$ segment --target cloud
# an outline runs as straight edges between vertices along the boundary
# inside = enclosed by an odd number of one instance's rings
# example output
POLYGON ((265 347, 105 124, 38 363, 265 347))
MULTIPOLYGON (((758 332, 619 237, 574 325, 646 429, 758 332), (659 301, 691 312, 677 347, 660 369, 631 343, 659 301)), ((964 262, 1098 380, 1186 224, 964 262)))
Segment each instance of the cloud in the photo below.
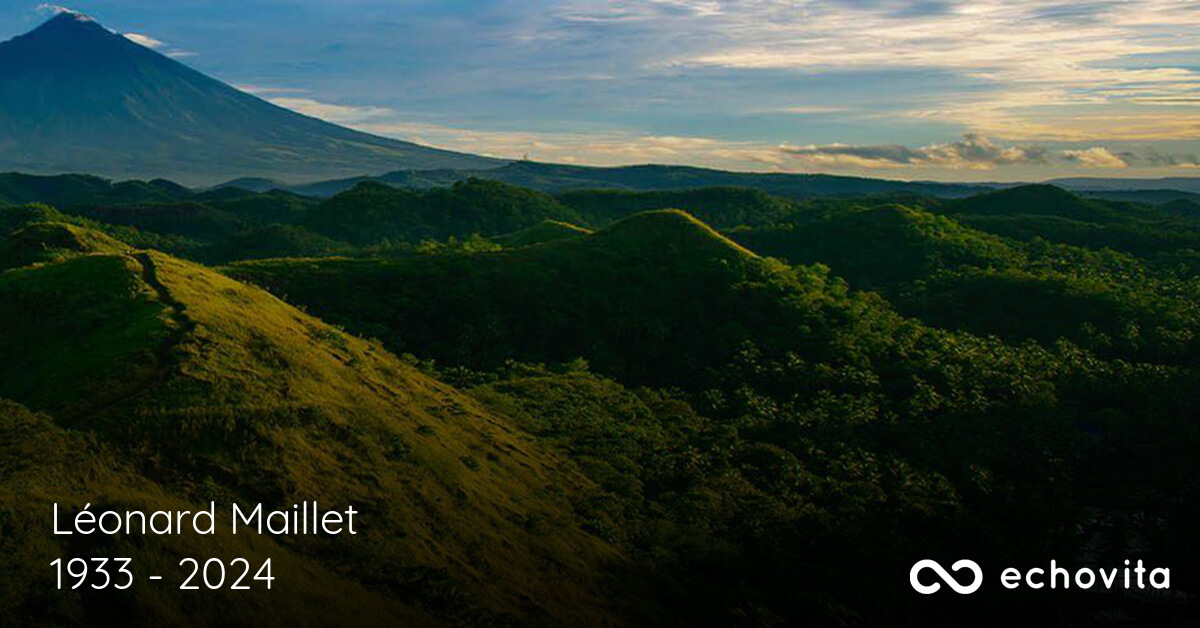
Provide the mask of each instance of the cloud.
MULTIPOLYGON (((295 97, 277 97, 266 99, 274 104, 310 116, 338 124, 346 124, 350 125, 367 123, 384 118, 391 118, 399 114, 395 110, 383 107, 346 105, 323 102, 311 98, 295 97)), ((282 88, 273 88, 277 90, 282 88)))
POLYGON ((37 8, 37 12, 47 12, 57 14, 67 14, 75 16, 78 19, 91 21, 91 18, 76 10, 64 6, 46 3, 42 3, 37 8))
POLYGON ((999 166, 1042 164, 1048 161, 1049 153, 1046 149, 1034 146, 1019 147, 1015 146, 1005 147, 994 144, 987 138, 973 134, 967 134, 957 141, 914 148, 901 145, 856 146, 840 144, 799 146, 791 146, 780 149, 786 154, 810 167, 900 168, 907 167, 983 170, 989 170, 999 166))
POLYGON ((1195 0, 1128 0, 1124 1, 1002 0, 722 0, 674 3, 689 10, 667 12, 661 3, 604 2, 600 0, 565 0, 558 13, 571 21, 586 15, 589 34, 597 40, 619 42, 618 56, 634 50, 643 70, 752 77, 885 75, 885 89, 870 95, 869 108, 892 111, 892 118, 935 119, 983 135, 1017 141, 1030 139, 1067 141, 1144 140, 1200 138, 1200 71, 1193 60, 1200 54, 1200 15, 1195 0), (929 105, 904 110, 901 98, 918 96, 896 93, 894 75, 921 72, 942 78, 927 94, 929 105), (1161 106, 1192 110, 1162 118, 1161 106))
POLYGON ((147 35, 136 33, 124 33, 123 36, 133 42, 145 47, 154 49, 164 47, 166 43, 147 35))
POLYGON ((283 94, 294 94, 305 93, 309 90, 299 88, 271 86, 264 86, 249 84, 234 84, 233 86, 241 91, 260 96, 267 96, 283 94))
POLYGON ((156 38, 146 34, 130 32, 121 34, 127 39, 135 43, 144 47, 157 50, 169 57, 176 58, 186 58, 196 56, 197 53, 177 48, 170 47, 164 42, 156 38))
POLYGON ((703 137, 645 134, 628 131, 605 131, 575 133, 486 130, 408 120, 411 116, 393 108, 329 103, 304 96, 271 96, 305 91, 284 87, 241 86, 247 91, 265 96, 270 102, 305 114, 372 133, 446 149, 507 158, 527 157, 534 160, 607 166, 643 163, 687 164, 737 170, 812 172, 856 172, 878 170, 900 171, 917 176, 926 171, 988 171, 1001 168, 1070 170, 1074 169, 1147 167, 1160 168, 1200 168, 1195 155, 1174 155, 1151 150, 1116 152, 1105 146, 1057 147, 1033 144, 1009 145, 969 132, 956 141, 919 146, 830 144, 801 146, 703 137))
POLYGON ((1128 162, 1122 157, 1114 154, 1104 147, 1093 147, 1088 149, 1074 150, 1064 150, 1059 153, 1065 160, 1078 164, 1086 168, 1101 168, 1116 169, 1129 167, 1128 162))
POLYGON ((1200 156, 1193 154, 1168 154, 1153 150, 1147 150, 1140 153, 1129 152, 1120 154, 1122 159, 1132 164, 1145 165, 1158 168, 1200 168, 1200 156))
POLYGON ((782 113, 802 115, 811 115, 840 113, 848 111, 848 107, 824 106, 817 106, 795 106, 785 107, 778 111, 782 113))
POLYGON ((1000 167, 1039 167, 1060 169, 1066 167, 1094 169, 1122 169, 1136 167, 1165 168, 1200 168, 1200 158, 1192 154, 1169 154, 1150 149, 1131 150, 1116 152, 1105 146, 1054 149, 1046 146, 1002 146, 985 137, 967 133, 960 141, 917 147, 898 145, 874 145, 860 146, 841 144, 798 146, 784 146, 778 150, 799 162, 807 169, 854 169, 858 170, 905 169, 991 170, 1000 167))
POLYGON ((274 104, 308 115, 378 135, 411 141, 434 147, 506 158, 526 157, 540 161, 614 166, 635 163, 687 164, 746 170, 781 169, 788 165, 778 146, 765 143, 733 141, 702 137, 640 134, 626 131, 578 133, 482 130, 449 125, 408 121, 404 113, 387 107, 334 104, 306 97, 270 95, 303 91, 284 87, 241 86, 247 91, 261 95, 274 104))

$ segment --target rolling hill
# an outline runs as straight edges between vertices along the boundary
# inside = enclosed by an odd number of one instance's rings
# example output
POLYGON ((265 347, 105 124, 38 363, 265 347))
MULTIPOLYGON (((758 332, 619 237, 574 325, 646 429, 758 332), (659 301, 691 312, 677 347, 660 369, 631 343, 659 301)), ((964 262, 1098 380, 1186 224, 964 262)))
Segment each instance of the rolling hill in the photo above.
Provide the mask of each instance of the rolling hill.
POLYGON ((1022 256, 1018 249, 1001 238, 969 229, 949 218, 901 205, 890 204, 876 207, 848 207, 842 210, 823 214, 799 216, 787 224, 734 230, 729 235, 750 249, 797 264, 825 264, 860 290, 886 288, 897 283, 927 278, 942 269, 969 265, 983 267, 1010 265, 1022 256))
POLYGON ((89 17, 65 11, 33 31, 0 44, 0 168, 37 173, 87 172, 117 178, 169 177, 192 186, 248 176, 276 178, 293 182, 391 171, 400 168, 458 168, 481 169, 503 165, 503 161, 435 149, 358 132, 290 111, 238 90, 112 32, 89 17))
MULTIPOLYGON (((230 539, 228 552, 277 558, 298 598, 213 598, 208 606, 164 596, 37 598, 45 583, 15 584, 0 594, 0 609, 38 608, 43 625, 136 612, 170 623, 174 606, 212 626, 225 611, 295 624, 612 625, 955 625, 985 609, 991 625, 1011 625, 1032 608, 1063 623, 1106 609, 1129 617, 1184 616, 1195 607, 1154 605, 1082 592, 1061 604, 981 592, 969 610, 917 601, 901 576, 923 555, 969 555, 985 563, 1023 564, 1088 550, 1097 538, 1155 560, 1193 559, 1196 385, 1194 284, 1130 255, 988 235, 941 214, 951 203, 903 207, 877 199, 806 202, 777 230, 790 252, 840 269, 788 264, 737 242, 678 209, 635 213, 590 233, 559 222, 536 223, 515 246, 425 246, 354 252, 355 257, 241 262, 217 271, 106 237, 115 227, 39 206, 0 209, 6 252, 0 278, 0 399, 0 426, 9 431, 0 449, 0 527, 0 544, 26 566, 73 549, 37 536, 36 516, 20 504, 192 504, 209 499, 287 504, 300 499, 351 500, 370 516, 373 527, 358 539, 230 539), (1141 521, 1155 519, 1154 539, 1108 523, 1114 518, 1141 521), (873 277, 879 293, 852 289, 873 277)), ((190 538, 167 544, 113 541, 97 550, 126 552, 151 565, 201 550, 190 538)), ((479 208, 496 198, 544 203, 550 197, 482 181, 479 208)), ((366 185, 367 197, 400 195, 400 208, 426 194, 366 185)))
POLYGON ((451 237, 462 238, 475 234, 494 235, 509 233, 549 220, 580 222, 580 217, 574 210, 539 192, 494 181, 468 179, 443 188, 415 191, 398 188, 375 182, 366 182, 323 202, 304 218, 305 226, 328 237, 358 245, 380 244, 386 241, 416 243, 426 240, 445 240, 451 237))
MULTIPOLYGON (((243 538, 222 543, 225 552, 275 556, 288 594, 231 602, 273 625, 281 612, 299 625, 346 621, 389 626, 404 617, 416 622, 602 625, 614 622, 614 604, 601 593, 606 572, 623 561, 617 550, 581 529, 572 504, 590 485, 571 466, 465 395, 428 377, 378 347, 327 325, 261 291, 202 267, 157 252, 135 250, 76 226, 36 221, 37 214, 6 236, 0 285, 0 395, 52 420, 0 403, 5 438, 0 510, 61 499, 67 508, 144 504, 257 503, 284 509, 304 499, 358 507, 365 532, 356 537, 243 538), (83 476, 65 473, 66 458, 23 458, 19 453, 46 441, 70 450, 80 466, 105 470, 83 476), (34 258, 20 252, 31 250, 48 253, 34 258)), ((219 614, 169 592, 141 589, 126 596, 71 597, 76 613, 136 612, 170 622, 173 613, 194 612, 216 624, 219 614)), ((206 555, 215 550, 183 536, 177 539, 108 539, 110 551, 127 552, 155 565, 175 553, 206 555)), ((44 581, 0 597, 4 610, 35 604, 44 581)), ((23 527, 29 546, 19 556, 38 561, 58 543, 23 527)), ((53 577, 49 570, 11 562, 43 578, 53 577)))

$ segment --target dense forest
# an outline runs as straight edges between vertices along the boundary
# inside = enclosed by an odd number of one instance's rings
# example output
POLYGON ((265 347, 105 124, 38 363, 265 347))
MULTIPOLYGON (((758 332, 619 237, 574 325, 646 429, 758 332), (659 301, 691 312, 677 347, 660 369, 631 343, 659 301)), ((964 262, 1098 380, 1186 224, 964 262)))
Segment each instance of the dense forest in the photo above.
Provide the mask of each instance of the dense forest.
MULTIPOLYGON (((0 547, 14 557, 6 577, 59 551, 41 538, 22 500, 137 504, 354 499, 373 520, 373 532, 356 541, 230 542, 230 551, 280 556, 324 614, 282 608, 268 596, 226 601, 260 617, 288 616, 296 623, 342 620, 480 625, 922 626, 1039 623, 1179 626, 1194 619, 1200 512, 1200 353, 1200 216, 1184 199, 1154 204, 1079 196, 1051 186, 1026 186, 952 199, 905 194, 788 198, 741 187, 643 191, 592 189, 546 193, 480 178, 413 190, 370 180, 325 200, 279 190, 192 191, 169 184, 28 178, 11 187, 0 215, 0 469, 0 547), (1172 568, 1173 598, 1080 591, 1003 591, 992 581, 970 599, 924 598, 908 587, 908 567, 923 558, 976 560, 987 569, 1121 564, 1126 558, 1172 568), (65 465, 95 470, 76 480, 65 465)), ((35 610, 37 624, 61 623, 81 614, 138 609, 166 623, 176 602, 133 593, 114 602, 84 595, 47 607, 35 582, 0 594, 0 613, 35 610)), ((170 549, 118 538, 114 546, 151 562, 195 546, 183 537, 170 549)), ((184 605, 215 622, 221 610, 184 605)))

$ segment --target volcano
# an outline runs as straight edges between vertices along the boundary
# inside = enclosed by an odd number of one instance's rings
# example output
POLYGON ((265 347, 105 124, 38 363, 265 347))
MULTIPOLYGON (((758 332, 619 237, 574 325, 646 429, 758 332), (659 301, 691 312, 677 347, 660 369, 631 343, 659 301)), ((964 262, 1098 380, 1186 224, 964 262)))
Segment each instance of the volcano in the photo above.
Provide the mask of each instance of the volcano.
POLYGON ((436 149, 356 131, 288 110, 244 92, 115 33, 83 14, 63 12, 34 30, 0 44, 0 169, 40 173, 83 172, 117 178, 165 177, 197 186, 243 176, 267 177, 289 182, 387 172, 399 169, 485 169, 502 165, 504 161, 436 149))

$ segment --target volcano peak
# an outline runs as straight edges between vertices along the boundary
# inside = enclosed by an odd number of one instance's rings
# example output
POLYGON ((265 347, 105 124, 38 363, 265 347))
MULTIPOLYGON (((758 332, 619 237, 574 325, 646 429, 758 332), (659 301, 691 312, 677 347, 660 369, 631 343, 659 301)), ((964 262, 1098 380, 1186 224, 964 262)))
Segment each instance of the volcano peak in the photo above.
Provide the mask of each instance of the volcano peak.
POLYGON ((440 150, 351 130, 285 109, 234 88, 110 30, 88 15, 60 8, 55 16, 31 31, 0 44, 0 169, 45 174, 84 172, 114 178, 168 178, 189 184, 208 185, 233 178, 253 176, 289 181, 342 178, 405 169, 476 169, 501 166, 503 161, 440 150))

